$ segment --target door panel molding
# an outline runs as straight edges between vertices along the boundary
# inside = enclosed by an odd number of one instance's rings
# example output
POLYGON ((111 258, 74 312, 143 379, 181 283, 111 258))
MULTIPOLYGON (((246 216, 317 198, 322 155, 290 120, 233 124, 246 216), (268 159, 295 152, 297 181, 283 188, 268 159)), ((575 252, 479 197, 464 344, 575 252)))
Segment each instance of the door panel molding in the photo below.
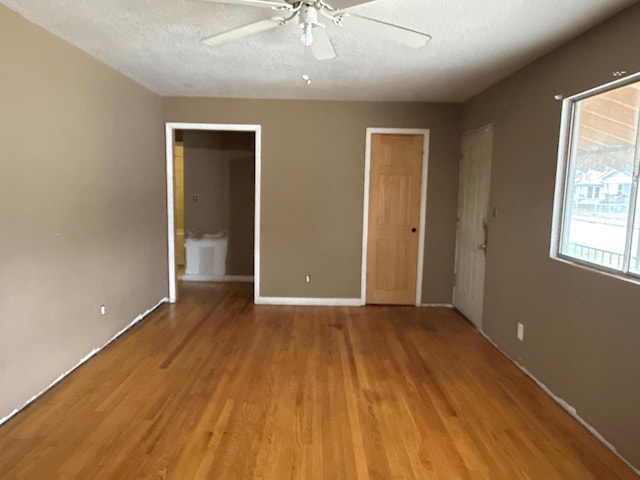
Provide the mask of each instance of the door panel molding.
POLYGON ((364 186, 363 221, 363 233, 361 267, 361 304, 366 305, 368 236, 369 226, 369 207, 371 160, 372 136, 378 134, 385 134, 396 135, 400 134, 413 135, 423 135, 423 142, 422 174, 420 198, 420 212, 417 269, 415 300, 415 306, 421 306, 423 277, 424 249, 426 217, 425 219, 426 207, 429 153, 429 147, 430 129, 402 128, 366 128, 366 135, 364 186))

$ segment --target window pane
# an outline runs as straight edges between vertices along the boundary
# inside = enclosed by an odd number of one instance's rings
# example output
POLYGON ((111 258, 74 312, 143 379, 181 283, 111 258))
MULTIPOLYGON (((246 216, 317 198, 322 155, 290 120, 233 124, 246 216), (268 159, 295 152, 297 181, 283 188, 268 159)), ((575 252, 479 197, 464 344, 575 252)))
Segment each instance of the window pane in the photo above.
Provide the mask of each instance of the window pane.
POLYGON ((630 262, 629 271, 636 274, 640 274, 640 190, 639 188, 636 203, 636 208, 634 224, 633 229, 632 245, 630 255, 631 259, 630 262))
POLYGON ((572 136, 572 145, 561 249, 563 254, 620 271, 623 266, 633 173, 640 101, 640 89, 637 84, 622 87, 575 102, 572 136))

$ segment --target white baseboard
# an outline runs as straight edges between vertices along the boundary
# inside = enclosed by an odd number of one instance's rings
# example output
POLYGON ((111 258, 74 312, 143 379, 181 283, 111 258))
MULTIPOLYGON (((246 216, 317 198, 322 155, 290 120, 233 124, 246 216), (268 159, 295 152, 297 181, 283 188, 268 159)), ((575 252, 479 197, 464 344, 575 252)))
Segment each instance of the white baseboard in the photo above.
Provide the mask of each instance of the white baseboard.
POLYGON ((255 304, 260 305, 283 305, 306 306, 362 306, 362 302, 360 298, 314 298, 292 297, 264 297, 262 296, 255 299, 255 304))
POLYGON ((254 282, 254 276, 234 275, 210 275, 188 274, 184 273, 180 280, 186 281, 207 282, 245 282, 249 283, 254 282))
POLYGON ((631 469, 640 477, 640 470, 619 454, 615 447, 609 442, 592 426, 585 420, 579 416, 576 409, 563 399, 556 395, 543 383, 538 379, 526 368, 511 357, 503 350, 483 331, 476 327, 477 331, 503 355, 527 376, 537 384, 539 388, 568 413, 604 445, 626 464, 631 469))
POLYGON ((139 315, 104 344, 99 348, 95 348, 80 360, 75 366, 63 373, 58 377, 48 386, 28 400, 21 406, 15 409, 6 416, 0 419, 0 425, 6 422, 41 396, 61 381, 67 376, 95 355, 105 348, 111 343, 136 324, 164 303, 169 301, 168 296, 159 301, 156 305, 139 315))
MULTIPOLYGON (((316 298, 294 297, 266 297, 262 296, 255 299, 255 304, 260 305, 283 305, 306 306, 364 306, 365 304, 361 298, 316 298)), ((440 304, 433 303, 431 304, 422 304, 418 307, 455 308, 450 304, 440 304)))

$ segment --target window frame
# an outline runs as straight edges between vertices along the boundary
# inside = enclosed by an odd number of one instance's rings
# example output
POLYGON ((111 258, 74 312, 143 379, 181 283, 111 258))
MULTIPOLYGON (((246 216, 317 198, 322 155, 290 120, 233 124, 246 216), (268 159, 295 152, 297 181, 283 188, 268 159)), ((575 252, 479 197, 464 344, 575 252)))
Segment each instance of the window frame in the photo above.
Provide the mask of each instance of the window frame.
POLYGON ((568 194, 571 190, 570 182, 575 176, 575 154, 579 136, 574 134, 577 130, 580 112, 578 106, 580 101, 589 98, 635 83, 640 82, 640 71, 620 79, 562 99, 561 117, 553 208, 550 255, 552 259, 589 269, 593 271, 636 283, 640 283, 640 272, 630 272, 630 259, 633 246, 633 223, 640 208, 640 199, 638 195, 640 179, 640 120, 638 125, 630 194, 625 249, 623 256, 621 269, 612 268, 568 255, 561 252, 561 246, 565 244, 569 229, 564 226, 564 218, 571 218, 571 204, 568 194))

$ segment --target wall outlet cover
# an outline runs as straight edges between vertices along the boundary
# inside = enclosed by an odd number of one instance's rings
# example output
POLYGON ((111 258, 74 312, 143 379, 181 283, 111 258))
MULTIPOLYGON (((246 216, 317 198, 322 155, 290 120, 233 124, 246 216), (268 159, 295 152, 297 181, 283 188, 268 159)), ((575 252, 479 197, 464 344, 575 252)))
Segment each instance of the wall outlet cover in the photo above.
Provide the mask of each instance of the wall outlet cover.
POLYGON ((517 338, 519 341, 523 341, 524 339, 524 326, 522 323, 518 323, 517 326, 517 338))

